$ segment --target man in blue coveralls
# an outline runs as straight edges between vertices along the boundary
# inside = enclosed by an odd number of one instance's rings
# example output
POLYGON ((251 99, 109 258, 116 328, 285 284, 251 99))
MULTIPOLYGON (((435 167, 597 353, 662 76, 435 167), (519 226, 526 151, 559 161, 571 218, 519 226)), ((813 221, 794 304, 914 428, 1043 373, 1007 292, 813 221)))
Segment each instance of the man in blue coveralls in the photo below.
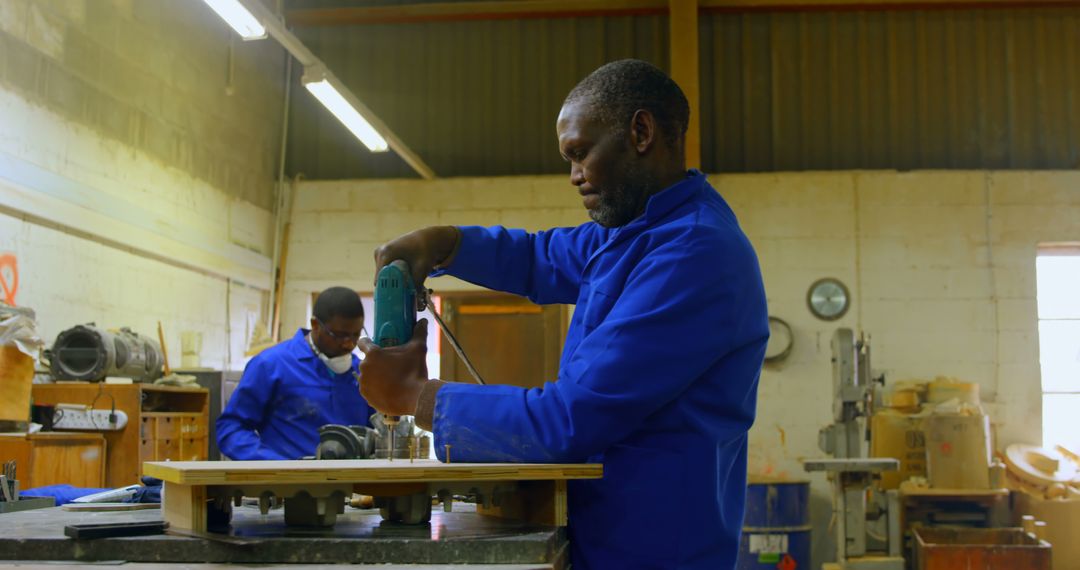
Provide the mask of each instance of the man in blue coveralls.
POLYGON ((356 373, 358 358, 352 353, 364 325, 364 313, 359 294, 345 287, 334 287, 322 292, 315 301, 310 331, 300 328, 293 338, 263 351, 253 358, 246 367, 240 382, 216 424, 218 443, 222 453, 234 460, 298 459, 315 454, 319 439, 318 430, 324 424, 370 425, 369 419, 374 412, 360 394, 356 373))
POLYGON ((435 432, 437 453, 451 444, 454 462, 603 462, 604 479, 569 482, 570 557, 575 569, 668 568, 731 569, 735 564, 744 507, 748 431, 755 417, 756 390, 768 334, 766 301, 756 255, 730 208, 699 171, 685 169, 684 144, 689 115, 688 102, 676 84, 660 70, 642 61, 622 60, 600 67, 569 92, 557 120, 558 148, 571 167, 571 179, 594 223, 533 233, 499 227, 431 227, 405 235, 376 250, 377 268, 395 259, 406 259, 419 282, 429 275, 448 274, 493 289, 523 295, 538 303, 576 303, 556 381, 535 389, 430 380, 424 363, 426 322, 418 324, 411 343, 383 350, 361 339, 363 393, 377 410, 392 414, 414 414, 418 424, 435 432))

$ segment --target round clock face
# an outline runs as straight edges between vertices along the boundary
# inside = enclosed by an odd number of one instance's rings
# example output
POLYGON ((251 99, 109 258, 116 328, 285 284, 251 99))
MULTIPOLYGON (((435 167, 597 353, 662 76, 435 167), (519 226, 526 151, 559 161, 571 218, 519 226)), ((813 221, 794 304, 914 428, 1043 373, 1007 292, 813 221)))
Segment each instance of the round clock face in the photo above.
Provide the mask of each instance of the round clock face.
POLYGON ((791 351, 793 342, 793 334, 788 324, 784 321, 778 318, 769 316, 769 323, 770 337, 768 341, 765 356, 765 362, 778 362, 787 358, 791 351))
POLYGON ((807 298, 808 306, 812 313, 817 317, 824 320, 836 320, 843 316, 848 309, 850 298, 847 288, 838 280, 831 278, 825 278, 817 281, 810 287, 807 298))

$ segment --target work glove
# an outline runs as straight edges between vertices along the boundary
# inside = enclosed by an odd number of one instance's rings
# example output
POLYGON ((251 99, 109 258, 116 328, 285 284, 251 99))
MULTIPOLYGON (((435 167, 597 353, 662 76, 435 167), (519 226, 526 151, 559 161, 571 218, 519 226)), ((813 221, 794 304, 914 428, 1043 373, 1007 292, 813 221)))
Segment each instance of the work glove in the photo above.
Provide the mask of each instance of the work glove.
POLYGON ((376 275, 386 265, 398 259, 405 261, 411 269, 414 286, 420 289, 428 275, 434 270, 449 265, 455 255, 461 234, 456 226, 432 226, 405 234, 377 248, 374 253, 376 275))

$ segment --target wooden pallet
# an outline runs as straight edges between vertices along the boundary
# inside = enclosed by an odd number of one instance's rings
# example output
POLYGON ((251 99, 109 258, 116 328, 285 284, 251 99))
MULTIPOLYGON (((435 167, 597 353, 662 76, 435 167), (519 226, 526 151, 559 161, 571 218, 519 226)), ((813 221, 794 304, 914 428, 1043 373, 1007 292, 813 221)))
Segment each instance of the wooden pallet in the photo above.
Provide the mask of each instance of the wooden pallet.
POLYGON ((344 490, 367 495, 390 497, 426 492, 435 495, 440 487, 455 488, 471 485, 514 484, 513 500, 504 500, 498 505, 477 509, 484 514, 558 526, 566 526, 566 481, 572 479, 596 479, 602 477, 602 464, 511 464, 443 463, 433 460, 408 461, 404 460, 312 460, 298 461, 148 462, 143 465, 145 474, 164 480, 163 516, 172 527, 200 532, 206 531, 208 502, 223 491, 270 492, 283 498, 302 492, 318 495, 344 490))

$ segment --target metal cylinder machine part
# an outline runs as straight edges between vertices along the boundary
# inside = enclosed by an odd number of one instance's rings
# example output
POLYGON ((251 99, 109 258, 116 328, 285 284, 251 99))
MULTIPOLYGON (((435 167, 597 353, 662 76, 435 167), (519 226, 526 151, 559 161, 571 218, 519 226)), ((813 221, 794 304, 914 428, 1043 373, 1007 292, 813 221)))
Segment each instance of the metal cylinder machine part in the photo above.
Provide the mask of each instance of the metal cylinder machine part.
POLYGON ((161 377, 163 358, 161 347, 156 340, 134 332, 125 327, 115 331, 106 330, 90 323, 86 325, 79 325, 63 331, 59 334, 51 350, 51 372, 56 379, 71 380, 100 381, 110 376, 131 378, 136 381, 149 382, 161 377))

